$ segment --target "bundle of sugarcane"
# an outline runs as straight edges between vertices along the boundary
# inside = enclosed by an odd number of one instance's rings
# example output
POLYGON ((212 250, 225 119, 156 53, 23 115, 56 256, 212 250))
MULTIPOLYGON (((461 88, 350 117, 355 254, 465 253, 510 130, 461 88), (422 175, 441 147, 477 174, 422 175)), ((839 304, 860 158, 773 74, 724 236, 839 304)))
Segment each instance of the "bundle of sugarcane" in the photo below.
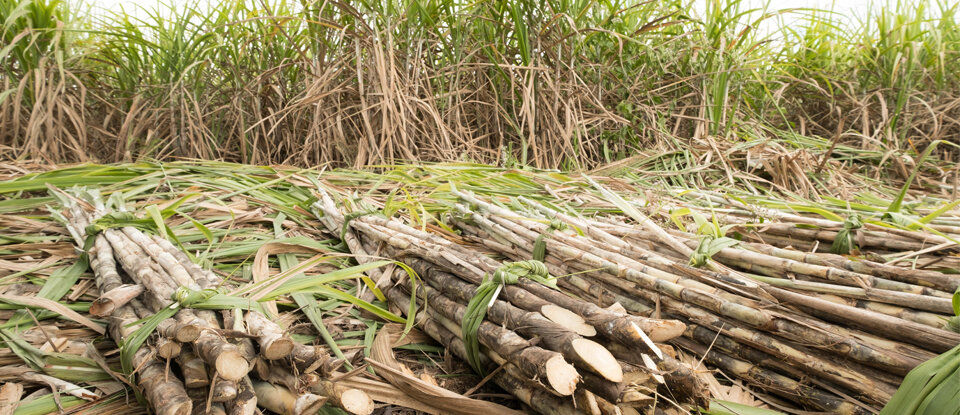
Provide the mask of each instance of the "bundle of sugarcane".
MULTIPOLYGON (((953 221, 944 220, 948 211, 916 212, 924 217, 913 218, 897 212, 882 212, 871 218, 864 212, 840 212, 846 215, 845 219, 836 214, 829 214, 833 219, 801 215, 791 212, 749 205, 744 202, 705 192, 692 192, 695 196, 704 200, 710 205, 709 213, 721 221, 737 226, 733 229, 743 234, 744 239, 776 247, 797 249, 809 252, 830 253, 844 255, 850 253, 863 253, 871 259, 915 270, 960 269, 960 260, 954 254, 960 252, 960 227, 953 221)), ((943 288, 953 292, 959 284, 955 281, 943 288)))
POLYGON ((469 205, 459 205, 451 221, 473 241, 512 259, 541 258, 554 275, 568 275, 560 280, 562 287, 604 305, 614 301, 635 312, 651 316, 658 313, 688 323, 683 336, 670 342, 696 354, 727 373, 805 407, 844 413, 871 413, 886 404, 908 370, 960 343, 960 335, 941 329, 949 303, 944 292, 906 282, 886 279, 876 274, 893 272, 881 266, 862 267, 825 260, 800 260, 813 254, 786 254, 771 247, 750 249, 725 242, 713 250, 702 247, 712 241, 651 226, 639 227, 607 218, 590 220, 559 212, 520 197, 521 211, 506 208, 465 193, 456 192, 469 205), (713 270, 690 267, 691 261, 709 264, 713 270), (810 276, 810 280, 790 279, 800 273, 810 276), (876 269, 868 275, 852 270, 876 269), (761 270, 769 276, 749 274, 761 270))
POLYGON ((542 263, 535 261, 500 263, 478 252, 408 226, 399 221, 368 213, 344 215, 328 195, 321 191, 321 200, 315 205, 323 222, 333 232, 338 233, 361 263, 370 255, 381 255, 402 261, 416 271, 424 285, 386 274, 377 285, 397 285, 386 294, 392 303, 402 310, 410 310, 409 292, 417 293, 425 310, 415 316, 424 331, 469 362, 478 372, 485 373, 489 363, 501 368, 492 379, 540 413, 571 413, 571 401, 556 398, 573 395, 581 410, 593 408, 598 413, 629 411, 659 402, 663 405, 705 405, 705 396, 691 367, 679 362, 659 344, 679 336, 686 328, 679 321, 640 317, 616 308, 603 308, 556 290, 542 263), (603 339, 609 346, 604 346, 590 338, 603 339))
POLYGON ((254 308, 243 314, 240 309, 226 310, 221 314, 209 309, 193 309, 191 305, 218 292, 224 282, 218 276, 194 263, 186 253, 160 235, 150 235, 134 226, 144 221, 127 212, 109 212, 96 191, 77 190, 72 194, 56 191, 66 208, 62 218, 79 247, 86 247, 100 296, 89 309, 92 315, 108 318, 110 336, 120 347, 122 355, 131 357, 124 363, 155 413, 163 415, 185 415, 194 413, 254 414, 258 406, 280 414, 311 414, 327 402, 354 414, 370 414, 374 403, 365 392, 341 386, 329 380, 341 362, 331 358, 325 348, 297 343, 276 323, 254 308))

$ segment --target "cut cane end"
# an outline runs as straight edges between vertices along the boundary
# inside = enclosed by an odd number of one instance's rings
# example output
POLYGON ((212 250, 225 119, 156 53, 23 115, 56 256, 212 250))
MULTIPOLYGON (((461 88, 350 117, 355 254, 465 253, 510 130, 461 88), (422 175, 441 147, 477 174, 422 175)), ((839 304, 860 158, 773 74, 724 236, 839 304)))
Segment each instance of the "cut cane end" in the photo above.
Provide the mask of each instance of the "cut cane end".
POLYGON ((281 338, 273 341, 261 349, 261 353, 263 357, 269 360, 275 360, 283 358, 291 354, 295 345, 293 340, 289 338, 281 338))
POLYGON ((343 409, 352 414, 359 415, 368 415, 372 413, 375 408, 372 400, 367 393, 357 389, 350 389, 342 393, 340 399, 343 409))
POLYGON ((566 362, 562 356, 555 356, 547 361, 545 365, 546 369, 548 383, 556 392, 562 396, 570 396, 575 392, 576 386, 579 382, 580 376, 574 366, 566 362))
POLYGON ((610 352, 603 346, 591 340, 581 338, 573 340, 572 345, 577 354, 599 375, 612 382, 621 382, 623 378, 623 371, 621 366, 610 352))
POLYGON ((582 336, 589 337, 595 336, 597 332, 594 326, 587 324, 583 318, 575 313, 562 307, 551 304, 541 306, 540 312, 550 320, 582 336))
POLYGON ((237 381, 244 377, 249 372, 249 364, 240 352, 231 350, 221 353, 216 360, 216 369, 221 378, 228 380, 237 381))

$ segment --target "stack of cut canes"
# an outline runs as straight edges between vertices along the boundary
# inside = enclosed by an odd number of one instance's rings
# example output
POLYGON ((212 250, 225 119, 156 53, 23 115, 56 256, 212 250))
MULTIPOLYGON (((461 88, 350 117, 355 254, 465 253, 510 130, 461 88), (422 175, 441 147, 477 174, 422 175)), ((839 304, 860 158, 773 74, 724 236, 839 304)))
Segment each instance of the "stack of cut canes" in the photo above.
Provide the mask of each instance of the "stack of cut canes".
POLYGON ((678 361, 674 349, 664 343, 681 335, 688 328, 680 321, 644 317, 616 305, 604 308, 524 277, 498 285, 496 299, 486 304, 485 320, 472 326, 473 333, 463 331, 468 327, 464 322, 473 316, 468 306, 486 280, 518 264, 499 262, 474 249, 456 244, 437 235, 421 231, 373 212, 345 214, 323 190, 315 207, 321 220, 330 231, 340 236, 361 263, 380 256, 402 261, 416 272, 420 280, 410 280, 405 272, 385 272, 376 278, 391 303, 404 313, 410 310, 411 293, 416 293, 416 320, 418 327, 461 358, 470 361, 471 339, 476 339, 482 353, 479 371, 489 374, 490 379, 538 412, 545 414, 595 413, 600 414, 640 413, 655 407, 693 408, 706 405, 705 390, 690 365, 678 361))
MULTIPOLYGON (((336 405, 352 414, 370 414, 375 407, 366 392, 342 386, 330 380, 342 362, 331 358, 324 347, 304 345, 295 341, 276 323, 260 312, 232 310, 221 312, 185 307, 189 297, 222 289, 223 279, 193 263, 187 254, 163 237, 146 233, 132 226, 106 227, 96 220, 110 214, 97 192, 79 189, 70 193, 54 190, 65 206, 62 216, 79 247, 85 246, 100 296, 90 307, 90 314, 109 319, 109 335, 122 349, 131 347, 129 365, 137 386, 156 414, 164 415, 187 415, 192 413, 255 414, 258 406, 279 414, 314 414, 324 403, 336 405), (163 310, 175 311, 172 317, 157 322, 155 330, 144 333, 146 323, 163 310), (147 339, 142 343, 135 341, 139 336, 147 339)), ((126 212, 119 212, 129 218, 134 218, 126 212)))

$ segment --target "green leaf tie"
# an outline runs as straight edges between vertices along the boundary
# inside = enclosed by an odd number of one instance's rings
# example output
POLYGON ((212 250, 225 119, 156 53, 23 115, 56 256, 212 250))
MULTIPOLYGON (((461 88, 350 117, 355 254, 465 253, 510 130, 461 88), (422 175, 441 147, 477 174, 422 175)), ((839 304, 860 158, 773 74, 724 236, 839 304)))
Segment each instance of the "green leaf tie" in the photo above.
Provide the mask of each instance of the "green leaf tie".
POLYGON ((716 237, 713 235, 704 235, 701 239, 696 249, 691 255, 689 263, 691 266, 699 268, 707 265, 712 256, 719 252, 723 249, 735 246, 740 243, 738 240, 728 237, 716 237))
POLYGON ((181 307, 189 308, 193 305, 207 301, 215 295, 220 293, 218 290, 214 289, 194 290, 184 286, 180 286, 173 295, 173 300, 180 304, 181 307))
POLYGON ((550 221, 549 228, 543 233, 539 235, 535 241, 532 253, 532 259, 538 261, 544 261, 546 253, 546 244, 545 239, 556 230, 562 230, 567 229, 567 225, 558 219, 555 218, 550 221))
POLYGON ((482 375, 486 374, 480 362, 480 346, 478 340, 478 329, 485 317, 488 308, 493 305, 504 285, 515 284, 522 278, 528 278, 546 286, 557 289, 556 278, 551 277, 544 263, 538 260, 521 261, 505 263, 496 270, 491 278, 485 280, 478 288, 468 305, 462 321, 461 329, 469 363, 477 373, 482 375))
POLYGON ((863 227, 863 222, 861 218, 858 214, 854 213, 847 218, 843 223, 843 227, 837 234, 831 246, 831 253, 835 254, 844 255, 849 254, 852 249, 857 249, 854 238, 854 231, 855 231, 863 227))

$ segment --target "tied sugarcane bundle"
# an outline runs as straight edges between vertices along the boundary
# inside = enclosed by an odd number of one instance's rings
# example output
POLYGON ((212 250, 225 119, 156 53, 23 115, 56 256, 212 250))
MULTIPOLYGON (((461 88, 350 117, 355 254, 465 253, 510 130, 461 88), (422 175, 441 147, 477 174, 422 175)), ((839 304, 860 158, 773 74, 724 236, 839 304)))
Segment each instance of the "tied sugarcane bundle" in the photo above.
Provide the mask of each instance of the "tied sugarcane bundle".
POLYGON ((258 311, 258 306, 252 301, 245 320, 240 309, 218 313, 209 309, 193 308, 226 290, 220 277, 194 263, 187 254, 161 236, 148 234, 154 221, 141 219, 129 212, 110 212, 97 193, 78 189, 70 194, 56 190, 67 210, 62 217, 77 245, 87 247, 100 297, 93 303, 92 312, 108 318, 110 335, 120 348, 123 367, 154 412, 163 415, 187 415, 194 412, 253 415, 258 406, 294 415, 315 413, 324 402, 337 406, 352 414, 367 415, 375 408, 365 391, 342 387, 326 378, 338 376, 326 349, 298 344, 270 318, 258 311), (318 371, 324 373, 308 385, 291 374, 316 375, 318 371), (265 365, 266 369, 251 372, 252 367, 265 365), (274 381, 274 388, 262 386, 274 381), (313 392, 301 392, 310 385, 313 392))
MULTIPOLYGON (((462 316, 456 309, 466 310, 468 304, 487 306, 493 304, 486 316, 493 323, 515 330, 522 336, 537 339, 539 345, 560 352, 585 373, 584 379, 605 379, 599 382, 586 382, 583 387, 619 405, 634 405, 649 404, 645 393, 657 393, 664 380, 653 361, 641 363, 646 370, 654 370, 643 393, 635 390, 617 392, 623 386, 608 388, 624 381, 625 363, 615 359, 605 347, 581 336, 594 336, 602 334, 617 342, 625 342, 632 349, 629 353, 657 348, 655 353, 666 358, 641 330, 641 326, 658 330, 657 337, 663 339, 682 333, 682 328, 674 332, 673 323, 642 319, 600 308, 593 304, 563 294, 548 286, 521 278, 514 284, 494 284, 490 278, 503 264, 486 257, 480 253, 451 243, 436 235, 417 230, 392 219, 373 215, 357 215, 349 221, 350 232, 343 234, 354 255, 360 257, 372 252, 401 260, 414 269, 427 286, 415 290, 423 290, 429 310, 437 308, 440 321, 448 320, 455 325, 447 328, 466 338, 462 316), (498 298, 490 302, 492 295, 500 287, 498 298), (546 314, 559 321, 550 321, 546 314)), ((688 367, 676 363, 666 376, 676 382, 663 391, 674 396, 668 389, 680 386, 675 392, 686 402, 702 402, 703 394, 688 367)), ((335 219, 345 217, 321 192, 321 202, 315 205, 329 223, 327 229, 340 231, 343 224, 335 219)), ((387 296, 404 310, 410 303, 402 303, 387 296)))
POLYGON ((463 321, 462 327, 468 362, 474 370, 484 376, 485 371, 480 362, 480 347, 477 337, 477 332, 489 309, 496 300, 504 285, 517 283, 522 278, 527 278, 556 289, 556 280, 549 275, 546 267, 542 262, 534 260, 505 263, 479 286, 473 298, 469 301, 463 321))
MULTIPOLYGON (((749 271, 762 270, 782 278, 776 266, 837 281, 863 281, 878 288, 856 287, 815 282, 796 281, 788 285, 744 273, 715 272, 686 266, 689 259, 659 243, 660 233, 638 228, 621 221, 575 218, 532 204, 528 204, 547 218, 525 211, 504 208, 464 193, 462 198, 480 209, 458 208, 461 215, 450 218, 468 239, 516 260, 529 256, 534 242, 542 242, 546 248, 545 264, 553 274, 578 273, 560 280, 562 284, 601 302, 603 296, 613 296, 640 313, 661 310, 689 324, 682 340, 675 340, 685 349, 704 356, 722 332, 726 353, 735 353, 740 365, 715 353, 709 360, 750 384, 761 385, 772 380, 787 385, 813 375, 817 384, 808 394, 782 394, 802 406, 831 409, 851 395, 863 401, 844 405, 845 414, 878 411, 891 397, 906 372, 957 341, 941 328, 947 314, 937 315, 925 310, 948 312, 949 300, 937 292, 884 279, 874 270, 893 271, 883 267, 857 267, 848 260, 839 268, 836 259, 822 259, 811 254, 796 255, 755 242, 743 247, 733 241, 712 251, 701 261, 721 263, 734 269, 749 271), (544 223, 558 219, 565 221, 575 231, 558 231, 544 223), (836 364, 832 354, 847 355, 866 364, 836 364), (917 331, 908 336, 889 332, 890 323, 917 331), (935 324, 935 316, 942 321, 931 331, 931 324, 915 325, 913 319, 935 324), (835 306, 844 298, 855 298, 855 305, 835 306), (790 307, 778 312, 773 298, 790 307), (748 363, 769 372, 743 370, 748 363), (750 315, 769 321, 765 324, 752 323, 750 315), (876 336, 894 337, 908 345, 876 336), (849 354, 850 346, 859 348, 858 354, 849 354), (851 324, 867 331, 850 330, 851 324), (734 313, 732 307, 747 307, 734 313), (700 298, 698 291, 712 296, 700 298), (824 293, 810 291, 815 287, 824 293), (712 338, 707 327, 715 332, 712 338)), ((702 243, 698 236, 671 231, 664 232, 694 252, 702 243)))

